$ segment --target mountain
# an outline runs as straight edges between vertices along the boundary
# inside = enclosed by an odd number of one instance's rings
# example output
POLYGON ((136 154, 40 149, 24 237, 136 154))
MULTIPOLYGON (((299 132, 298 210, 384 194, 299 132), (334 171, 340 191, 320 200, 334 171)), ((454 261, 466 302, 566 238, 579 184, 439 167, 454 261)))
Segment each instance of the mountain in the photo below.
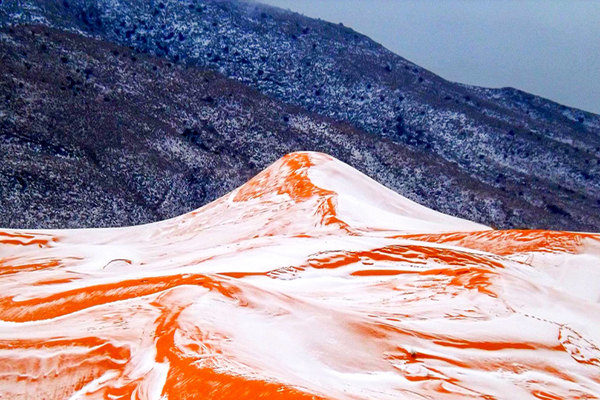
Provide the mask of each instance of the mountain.
POLYGON ((27 228, 66 227, 70 228, 133 225, 175 217, 197 208, 235 189, 284 154, 303 149, 326 151, 393 188, 416 194, 417 200, 437 208, 450 203, 483 217, 489 213, 486 198, 491 195, 517 207, 520 203, 499 190, 494 193, 475 180, 461 175, 460 170, 431 155, 418 153, 400 144, 378 138, 352 126, 334 121, 267 97, 240 83, 208 70, 172 64, 163 59, 133 52, 128 48, 40 26, 15 28, 0 38, 4 56, 0 68, 2 79, 0 94, 7 101, 0 104, 1 121, 0 144, 3 160, 0 164, 1 226, 27 228), (450 192, 450 198, 429 195, 450 192))
POLYGON ((469 399, 592 399, 600 392, 600 332, 598 291, 600 235, 545 231, 499 231, 427 209, 387 189, 344 163, 321 153, 300 152, 287 155, 231 193, 191 213, 153 224, 121 228, 73 230, 0 230, 0 254, 4 254, 0 276, 0 396, 9 398, 270 399, 469 399))
MULTIPOLYGON (((404 59, 348 28, 252 2, 207 0, 203 1, 46 1, 24 0, 0 3, 0 24, 3 28, 3 69, 3 91, 14 98, 1 112, 9 117, 1 130, 12 152, 18 137, 55 137, 52 146, 79 147, 71 138, 87 136, 94 147, 102 126, 56 126, 63 118, 70 121, 86 114, 92 121, 101 118, 103 107, 89 101, 84 112, 70 113, 72 101, 66 99, 72 90, 89 82, 97 91, 105 90, 144 98, 152 92, 164 97, 152 114, 162 109, 164 116, 147 122, 136 107, 152 107, 144 101, 141 105, 128 103, 117 111, 139 131, 138 123, 164 138, 163 130, 186 132, 186 138, 205 135, 197 125, 208 119, 218 120, 211 135, 216 147, 234 152, 251 150, 243 146, 232 149, 228 122, 213 116, 186 114, 181 125, 179 107, 212 100, 191 74, 203 75, 208 69, 249 86, 269 97, 276 108, 288 108, 328 126, 341 126, 340 135, 356 132, 375 148, 353 147, 349 144, 333 154, 407 197, 443 212, 503 228, 521 227, 597 231, 600 226, 600 117, 512 89, 485 89, 448 82, 404 59), (160 60, 190 71, 175 102, 165 75, 160 86, 139 78, 139 67, 134 60, 160 60), (80 71, 93 52, 111 48, 121 56, 106 66, 114 74, 101 78, 80 71), (76 34, 87 45, 75 52, 50 38, 23 35, 28 29, 46 30, 41 25, 76 34), (52 88, 28 82, 48 70, 65 72, 52 88), (45 107, 24 107, 23 103, 50 102, 43 94, 48 92, 62 113, 47 112, 45 107), (28 60, 46 42, 47 55, 28 60), (109 86, 116 80, 130 79, 119 87, 109 86), (34 126, 48 120, 50 127, 34 126), (113 44, 129 47, 118 49, 113 44)), ((33 163, 19 158, 9 163, 20 166, 17 173, 3 171, 4 201, 11 203, 10 217, 4 217, 3 226, 36 226, 36 208, 42 207, 47 216, 40 226, 107 226, 152 221, 193 209, 225 193, 285 153, 296 150, 332 151, 333 143, 315 145, 318 128, 303 123, 304 134, 292 138, 298 146, 267 150, 260 146, 253 150, 257 163, 248 170, 249 157, 218 165, 228 177, 217 177, 206 186, 190 167, 181 170, 180 198, 170 192, 162 174, 154 171, 156 163, 144 153, 130 163, 130 152, 116 145, 114 158, 122 156, 124 165, 139 165, 131 176, 115 178, 116 173, 101 163, 101 179, 95 178, 97 167, 81 167, 95 197, 104 198, 106 181, 134 181, 108 211, 102 201, 94 202, 68 190, 74 185, 76 192, 88 193, 58 165, 43 169, 54 178, 40 177, 33 163), (51 186, 52 178, 61 182, 54 198, 44 204, 37 186, 51 186), (162 203, 162 194, 178 198, 162 203)), ((240 126, 236 138, 251 136, 255 142, 255 127, 240 126)), ((92 152, 87 152, 83 164, 94 164, 92 152)), ((215 109, 244 115, 245 110, 215 109)), ((270 114, 278 128, 282 117, 270 114)), ((197 162, 210 165, 214 157, 197 162)))

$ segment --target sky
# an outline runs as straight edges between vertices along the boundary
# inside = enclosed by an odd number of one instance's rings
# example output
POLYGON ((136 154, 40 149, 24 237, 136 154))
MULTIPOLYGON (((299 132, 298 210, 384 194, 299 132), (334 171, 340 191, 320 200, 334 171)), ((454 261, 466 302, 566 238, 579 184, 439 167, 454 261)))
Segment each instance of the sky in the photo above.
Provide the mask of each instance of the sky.
POLYGON ((343 24, 370 37, 401 56, 451 81, 487 87, 514 87, 564 104, 600 114, 600 0, 257 0, 261 2, 302 13, 307 16, 343 24))

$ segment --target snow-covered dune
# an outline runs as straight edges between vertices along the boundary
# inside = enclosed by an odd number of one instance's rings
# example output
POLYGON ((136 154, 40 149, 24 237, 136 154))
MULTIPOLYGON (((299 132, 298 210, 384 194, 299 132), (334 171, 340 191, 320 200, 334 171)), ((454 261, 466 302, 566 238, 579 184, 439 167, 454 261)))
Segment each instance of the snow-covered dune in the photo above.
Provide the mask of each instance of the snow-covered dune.
POLYGON ((234 192, 198 210, 167 221, 128 228, 52 231, 0 231, 0 398, 279 399, 591 399, 600 396, 600 235, 541 231, 499 231, 424 208, 387 189, 346 165, 324 154, 303 152, 286 156, 234 192))

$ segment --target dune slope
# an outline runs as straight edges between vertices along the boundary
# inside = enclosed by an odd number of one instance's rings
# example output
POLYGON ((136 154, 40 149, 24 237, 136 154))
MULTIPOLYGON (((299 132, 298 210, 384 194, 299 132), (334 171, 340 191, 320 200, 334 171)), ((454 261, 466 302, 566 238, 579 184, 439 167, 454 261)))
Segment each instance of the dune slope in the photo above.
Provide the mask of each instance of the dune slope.
POLYGON ((0 398, 281 399, 594 399, 600 392, 600 324, 600 300, 599 235, 543 231, 499 231, 427 209, 387 189, 352 168, 324 154, 304 152, 287 155, 241 187, 207 206, 173 219, 135 227, 88 230, 0 231, 0 398))

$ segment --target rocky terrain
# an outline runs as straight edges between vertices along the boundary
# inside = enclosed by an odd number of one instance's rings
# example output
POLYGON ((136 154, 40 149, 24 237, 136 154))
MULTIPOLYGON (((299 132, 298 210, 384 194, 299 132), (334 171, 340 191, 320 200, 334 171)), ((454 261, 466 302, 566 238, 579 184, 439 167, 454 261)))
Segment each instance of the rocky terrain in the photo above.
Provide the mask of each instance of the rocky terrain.
MULTIPOLYGON (((435 156, 420 154, 404 146, 270 98, 212 71, 178 65, 157 57, 138 54, 127 48, 40 26, 15 28, 1 35, 4 57, 0 69, 4 78, 0 93, 6 101, 2 108, 1 145, 4 161, 0 166, 3 225, 34 227, 66 226, 70 227, 132 225, 177 216, 216 199, 243 183, 282 155, 299 149, 320 150, 335 155, 397 190, 414 193, 419 201, 441 207, 447 201, 429 193, 452 193, 456 207, 474 207, 468 212, 486 216, 489 189, 435 156)), ((498 199, 512 200, 501 191, 496 190, 498 199)))
POLYGON ((21 0, 0 3, 2 94, 7 100, 2 106, 0 139, 4 158, 0 173, 3 208, 0 226, 48 227, 109 226, 152 221, 186 212, 222 195, 283 154, 293 150, 309 149, 331 153, 405 196, 443 212, 502 228, 521 227, 597 231, 600 227, 600 117, 564 106, 512 89, 486 89, 450 83, 396 55, 349 28, 254 3, 235 1, 45 1, 21 0))

